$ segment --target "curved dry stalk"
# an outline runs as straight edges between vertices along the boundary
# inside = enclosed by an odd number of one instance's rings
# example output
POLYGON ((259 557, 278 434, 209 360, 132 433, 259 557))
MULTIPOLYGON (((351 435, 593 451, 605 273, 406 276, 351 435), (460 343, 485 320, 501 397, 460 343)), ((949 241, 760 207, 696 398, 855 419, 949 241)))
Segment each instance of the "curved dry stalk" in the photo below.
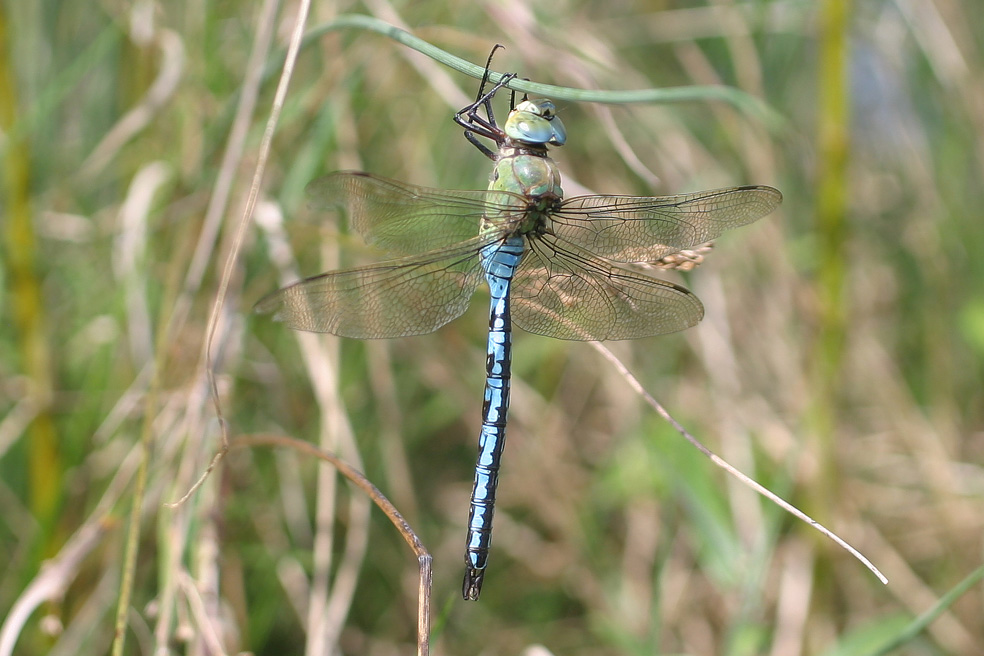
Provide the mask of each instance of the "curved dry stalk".
POLYGON ((712 463, 723 469, 742 483, 826 536, 844 549, 869 569, 883 584, 887 584, 888 580, 877 567, 856 549, 836 534, 793 505, 783 499, 740 471, 718 456, 691 434, 653 397, 645 389, 641 383, 617 357, 600 342, 589 342, 593 347, 614 366, 636 392, 662 417, 693 446, 710 459, 712 463))
POLYGON ((429 652, 431 581, 432 573, 432 557, 405 518, 377 487, 360 471, 335 455, 308 442, 282 435, 264 434, 238 436, 230 444, 230 448, 249 448, 259 446, 268 446, 290 448, 306 455, 315 457, 332 465, 338 472, 366 494, 379 509, 383 512, 405 540, 418 559, 419 586, 418 599, 418 656, 427 656, 429 652))

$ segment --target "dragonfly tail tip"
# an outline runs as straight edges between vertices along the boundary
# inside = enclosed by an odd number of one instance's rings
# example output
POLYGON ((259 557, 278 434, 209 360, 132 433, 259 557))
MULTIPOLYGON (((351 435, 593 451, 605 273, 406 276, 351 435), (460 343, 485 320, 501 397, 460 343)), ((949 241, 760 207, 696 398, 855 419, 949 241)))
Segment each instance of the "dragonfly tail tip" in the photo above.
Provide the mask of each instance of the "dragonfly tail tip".
POLYGON ((462 593, 465 601, 477 601, 480 595, 482 585, 484 577, 485 569, 468 568, 464 576, 462 593))

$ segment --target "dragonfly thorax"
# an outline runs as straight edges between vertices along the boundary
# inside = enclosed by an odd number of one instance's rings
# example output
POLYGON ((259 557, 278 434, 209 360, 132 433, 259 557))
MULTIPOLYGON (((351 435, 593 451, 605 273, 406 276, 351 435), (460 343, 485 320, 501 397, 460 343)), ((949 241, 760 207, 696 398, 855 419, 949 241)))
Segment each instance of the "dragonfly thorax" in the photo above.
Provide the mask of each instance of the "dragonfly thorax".
POLYGON ((563 198, 560 173, 555 162, 547 156, 545 150, 541 152, 527 147, 514 147, 506 145, 500 148, 488 190, 509 192, 523 198, 516 198, 516 215, 524 218, 516 227, 516 232, 524 234, 545 232, 549 213, 563 198))
POLYGON ((551 194, 562 199, 561 176, 556 163, 543 152, 528 148, 505 145, 499 149, 495 166, 490 179, 489 190, 505 191, 527 197, 551 194))

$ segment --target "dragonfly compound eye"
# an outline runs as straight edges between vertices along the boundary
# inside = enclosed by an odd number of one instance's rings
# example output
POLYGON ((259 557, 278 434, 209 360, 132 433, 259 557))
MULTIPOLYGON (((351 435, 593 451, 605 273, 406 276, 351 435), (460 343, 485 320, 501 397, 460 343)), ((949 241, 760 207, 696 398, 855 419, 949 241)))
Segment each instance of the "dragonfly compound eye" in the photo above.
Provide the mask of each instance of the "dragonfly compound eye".
POLYGON ((504 132, 512 139, 524 143, 539 145, 546 144, 555 145, 563 145, 566 140, 566 130, 560 119, 555 115, 556 109, 554 105, 549 99, 525 100, 511 111, 503 127, 504 132))

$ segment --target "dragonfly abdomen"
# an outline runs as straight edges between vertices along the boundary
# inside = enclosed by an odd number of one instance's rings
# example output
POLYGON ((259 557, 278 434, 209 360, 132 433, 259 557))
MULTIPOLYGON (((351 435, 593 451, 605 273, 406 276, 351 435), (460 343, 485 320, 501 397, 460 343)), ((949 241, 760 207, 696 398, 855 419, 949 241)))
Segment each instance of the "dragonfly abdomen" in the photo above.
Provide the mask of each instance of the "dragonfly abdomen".
POLYGON ((476 600, 479 596, 490 547, 495 496, 501 457, 505 442, 506 419, 509 403, 511 367, 511 322, 509 306, 509 292, 512 278, 524 252, 524 238, 517 234, 485 247, 480 256, 490 289, 491 299, 482 426, 479 439, 479 454, 470 506, 469 531, 465 556, 466 570, 463 585, 463 595, 466 600, 476 600))

